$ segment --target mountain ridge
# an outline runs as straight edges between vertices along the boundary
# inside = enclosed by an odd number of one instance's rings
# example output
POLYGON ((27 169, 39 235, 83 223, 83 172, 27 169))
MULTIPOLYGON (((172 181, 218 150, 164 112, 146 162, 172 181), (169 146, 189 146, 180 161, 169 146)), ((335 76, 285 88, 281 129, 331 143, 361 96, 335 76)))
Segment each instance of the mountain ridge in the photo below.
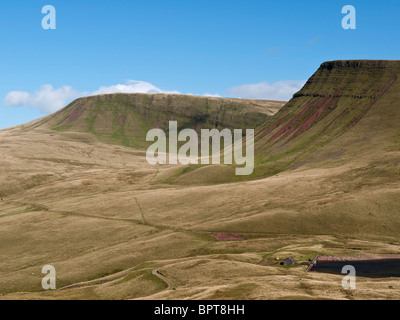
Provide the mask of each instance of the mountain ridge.
MULTIPOLYGON (((395 118, 400 116, 400 109, 393 107, 391 96, 399 96, 400 86, 398 79, 400 72, 400 61, 370 60, 352 60, 348 61, 338 60, 322 63, 318 70, 314 73, 299 92, 273 117, 260 126, 256 134, 256 150, 260 155, 259 162, 276 161, 281 162, 282 168, 287 168, 296 163, 304 161, 307 155, 300 155, 309 150, 313 152, 326 145, 343 135, 343 147, 348 146, 345 140, 357 135, 360 130, 367 131, 365 127, 366 119, 372 117, 371 111, 377 108, 384 114, 389 114, 395 118), (355 129, 358 125, 361 128, 355 129)), ((376 128, 376 134, 386 134, 381 128, 376 128)), ((392 130, 397 131, 396 127, 391 124, 392 130)))
MULTIPOLYGON (((236 179, 233 167, 228 165, 191 166, 177 165, 151 165, 147 162, 144 149, 124 146, 121 140, 109 139, 115 129, 120 129, 119 116, 131 114, 125 121, 133 124, 124 128, 138 137, 161 119, 163 125, 175 115, 171 112, 151 113, 148 123, 134 119, 137 113, 117 99, 133 99, 118 95, 110 100, 108 96, 79 100, 60 112, 24 125, 0 131, 0 271, 0 299, 272 299, 314 299, 318 297, 336 299, 360 298, 383 299, 400 297, 397 278, 375 279, 357 278, 357 291, 350 294, 340 287, 341 276, 308 272, 305 265, 317 255, 341 257, 400 253, 400 171, 399 80, 391 81, 398 62, 394 67, 379 63, 378 68, 334 63, 332 68, 319 69, 304 88, 272 117, 267 115, 256 131, 256 167, 250 182, 236 179), (42 291, 42 267, 49 264, 57 269, 57 290, 42 291), (154 273, 161 273, 177 290, 170 290, 154 273), (279 264, 286 257, 291 257, 297 266, 284 267, 279 264), (82 101, 90 102, 84 107, 78 108, 82 101), (103 125, 109 131, 103 132, 97 129, 103 125), (349 126, 361 116, 354 126, 349 126), (89 130, 91 122, 94 133, 89 130)), ((250 109, 243 106, 223 114, 229 125, 248 125, 242 118, 250 109)), ((191 125, 189 115, 201 115, 207 111, 203 104, 190 106, 184 98, 182 125, 191 125)), ((200 123, 215 127, 215 116, 220 115, 217 103, 213 116, 200 123)))
POLYGON ((169 120, 178 121, 179 128, 192 128, 198 131, 203 128, 243 128, 256 127, 278 111, 285 102, 268 100, 240 99, 169 94, 114 93, 78 98, 62 109, 48 116, 41 119, 33 124, 35 128, 44 126, 60 132, 67 131, 74 131, 91 133, 101 141, 109 143, 114 143, 130 147, 145 149, 148 145, 145 140, 147 131, 154 128, 168 129, 169 120))

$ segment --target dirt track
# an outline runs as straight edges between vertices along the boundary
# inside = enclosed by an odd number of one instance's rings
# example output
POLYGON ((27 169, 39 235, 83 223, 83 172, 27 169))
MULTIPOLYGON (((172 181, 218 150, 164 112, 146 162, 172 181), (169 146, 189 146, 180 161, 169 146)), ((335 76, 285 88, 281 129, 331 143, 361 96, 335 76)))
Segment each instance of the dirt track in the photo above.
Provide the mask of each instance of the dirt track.
POLYGON ((175 287, 173 287, 173 283, 165 277, 158 272, 158 269, 156 269, 152 271, 152 274, 156 276, 162 280, 168 285, 167 290, 171 290, 175 287))

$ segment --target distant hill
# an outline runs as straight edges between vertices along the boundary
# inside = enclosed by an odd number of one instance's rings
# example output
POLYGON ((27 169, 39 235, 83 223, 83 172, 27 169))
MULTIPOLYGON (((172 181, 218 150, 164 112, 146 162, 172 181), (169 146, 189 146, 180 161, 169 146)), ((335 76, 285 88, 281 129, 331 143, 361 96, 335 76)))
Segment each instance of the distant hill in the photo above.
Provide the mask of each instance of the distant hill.
POLYGON ((364 255, 400 254, 400 96, 400 61, 326 61, 289 103, 263 101, 171 95, 117 94, 80 98, 56 113, 29 123, 0 131, 0 299, 274 299, 399 299, 398 278, 377 279, 357 277, 357 289, 351 292, 341 289, 341 275, 306 272, 306 264, 317 256, 356 257, 364 255), (182 128, 256 128, 256 164, 253 176, 236 176, 233 165, 151 165, 147 162, 144 141, 147 129, 167 126, 168 120, 177 120, 182 128), (42 268, 46 265, 55 266, 57 274, 57 290, 44 291, 42 287, 42 268), (286 267, 279 265, 287 256, 295 260, 295 266, 286 267))
POLYGON ((92 134, 104 142, 143 149, 150 144, 145 141, 147 131, 154 128, 168 129, 168 121, 177 120, 179 128, 193 128, 197 130, 211 128, 221 129, 226 128, 256 128, 277 112, 286 103, 279 101, 234 99, 170 94, 127 94, 119 93, 86 97, 77 99, 64 108, 55 113, 36 122, 29 127, 47 127, 59 131, 86 132, 92 134))

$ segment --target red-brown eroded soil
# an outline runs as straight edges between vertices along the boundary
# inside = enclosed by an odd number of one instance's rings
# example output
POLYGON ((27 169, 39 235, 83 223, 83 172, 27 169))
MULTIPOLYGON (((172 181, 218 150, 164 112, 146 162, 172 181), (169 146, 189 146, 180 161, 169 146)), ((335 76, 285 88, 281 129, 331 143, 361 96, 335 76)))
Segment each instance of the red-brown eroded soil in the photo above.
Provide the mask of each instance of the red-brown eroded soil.
POLYGON ((241 241, 245 240, 243 237, 237 234, 223 233, 213 233, 214 237, 219 241, 241 241))

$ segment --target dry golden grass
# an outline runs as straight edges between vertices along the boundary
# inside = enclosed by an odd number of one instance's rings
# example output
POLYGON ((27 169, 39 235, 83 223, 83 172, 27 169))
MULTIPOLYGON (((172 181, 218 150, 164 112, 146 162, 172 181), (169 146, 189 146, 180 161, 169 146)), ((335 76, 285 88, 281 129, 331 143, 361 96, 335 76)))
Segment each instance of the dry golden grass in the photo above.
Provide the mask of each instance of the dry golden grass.
MULTIPOLYGON (((56 131, 43 125, 43 119, 27 125, 0 131, 0 240, 0 299, 375 299, 400 298, 398 279, 357 279, 357 291, 344 291, 341 286, 341 276, 305 272, 306 266, 284 268, 278 263, 287 257, 293 257, 297 263, 305 262, 319 254, 342 256, 400 253, 400 186, 399 182, 400 136, 398 118, 382 115, 378 109, 372 109, 367 117, 354 128, 331 142, 298 158, 294 154, 293 164, 281 172, 250 181, 239 181, 233 178, 231 166, 203 166, 192 168, 181 166, 149 166, 143 151, 123 146, 103 143, 90 133, 80 132, 56 131), (57 273, 57 290, 44 292, 41 287, 42 267, 48 264, 55 265, 57 273), (216 241, 212 232, 238 233, 246 240, 240 241, 216 241), (172 282, 177 290, 168 290, 166 283, 151 273, 155 269, 172 282), (379 125, 374 118, 384 122, 385 126, 379 125)), ((397 114, 394 98, 399 94, 388 90, 386 112, 397 114)), ((272 172, 279 163, 270 162, 272 172)))
POLYGON ((79 138, 40 128, 27 132, 17 128, 0 132, 2 197, 0 205, 0 292, 5 299, 125 299, 131 298, 182 299, 304 299, 328 298, 337 299, 400 298, 400 289, 396 279, 359 279, 356 291, 348 292, 341 289, 341 276, 305 273, 305 266, 284 268, 274 262, 291 255, 298 262, 307 261, 318 253, 343 256, 367 253, 398 253, 400 215, 398 203, 399 181, 386 176, 384 183, 374 176, 362 175, 359 183, 355 184, 366 165, 361 159, 334 167, 315 169, 303 167, 260 180, 214 185, 185 185, 157 182, 157 178, 173 167, 153 167, 147 164, 143 152, 124 147, 102 144, 81 133, 79 138), (45 292, 41 289, 41 267, 52 263, 57 269, 57 290, 45 292), (219 242, 208 232, 234 232, 242 235, 246 241, 219 242), (165 290, 165 284, 150 273, 156 268, 173 283, 177 290, 165 290))

